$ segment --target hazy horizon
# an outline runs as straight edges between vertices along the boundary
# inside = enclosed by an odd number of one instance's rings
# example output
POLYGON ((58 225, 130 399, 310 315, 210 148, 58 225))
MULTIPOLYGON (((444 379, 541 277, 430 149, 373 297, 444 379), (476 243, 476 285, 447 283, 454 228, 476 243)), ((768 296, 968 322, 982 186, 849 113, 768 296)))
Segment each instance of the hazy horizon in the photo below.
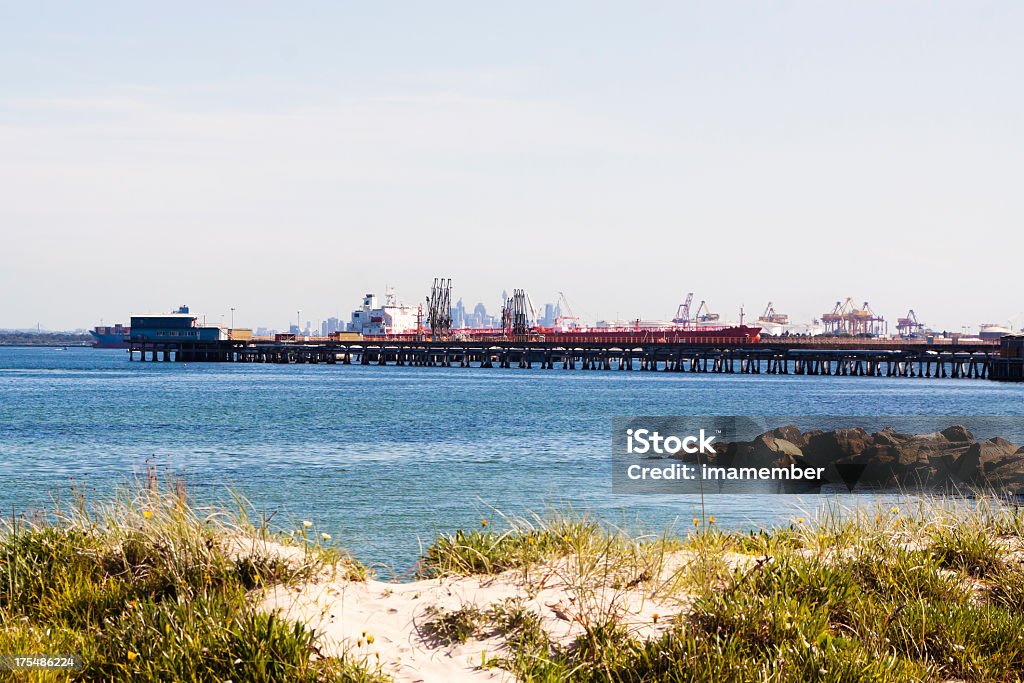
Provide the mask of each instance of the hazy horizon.
POLYGON ((925 324, 952 331, 985 323, 1024 325, 1019 272, 1024 198, 1019 190, 1024 46, 1018 38, 1024 7, 1016 3, 695 3, 634 6, 562 2, 501 7, 470 3, 369 5, 312 2, 297 6, 254 3, 139 5, 100 2, 0 5, 0 279, 0 328, 81 329, 187 304, 212 323, 228 320, 234 306, 236 325, 287 328, 301 308, 303 321, 348 316, 364 294, 392 286, 407 304, 421 303, 435 275, 453 278, 455 299, 497 310, 500 291, 525 287, 535 303, 554 302, 561 290, 581 318, 670 318, 689 291, 726 319, 757 319, 769 301, 799 323, 816 318, 849 295, 894 322, 912 307, 925 324))

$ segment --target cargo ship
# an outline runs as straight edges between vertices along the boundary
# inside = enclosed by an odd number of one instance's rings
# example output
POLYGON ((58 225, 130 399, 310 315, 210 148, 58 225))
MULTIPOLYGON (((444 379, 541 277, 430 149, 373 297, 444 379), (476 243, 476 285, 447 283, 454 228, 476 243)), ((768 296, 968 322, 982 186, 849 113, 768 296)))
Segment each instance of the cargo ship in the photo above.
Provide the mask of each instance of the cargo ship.
POLYGON ((120 348, 127 348, 131 328, 118 323, 113 326, 97 326, 89 332, 93 338, 93 348, 99 348, 113 349, 120 348))
MULTIPOLYGON (((507 327, 469 327, 453 328, 443 337, 449 341, 504 341, 543 342, 561 344, 627 344, 631 345, 657 343, 712 345, 717 344, 753 344, 760 341, 761 328, 721 321, 718 315, 708 314, 694 319, 666 321, 637 319, 629 321, 599 322, 592 326, 581 326, 573 315, 564 319, 565 324, 539 326, 531 318, 523 315, 518 325, 512 325, 510 316, 507 327)), ((389 289, 383 306, 378 306, 377 297, 371 293, 365 296, 361 307, 353 311, 348 330, 360 333, 364 339, 375 341, 415 341, 430 340, 430 331, 422 307, 405 306, 399 303, 393 292, 389 289)))

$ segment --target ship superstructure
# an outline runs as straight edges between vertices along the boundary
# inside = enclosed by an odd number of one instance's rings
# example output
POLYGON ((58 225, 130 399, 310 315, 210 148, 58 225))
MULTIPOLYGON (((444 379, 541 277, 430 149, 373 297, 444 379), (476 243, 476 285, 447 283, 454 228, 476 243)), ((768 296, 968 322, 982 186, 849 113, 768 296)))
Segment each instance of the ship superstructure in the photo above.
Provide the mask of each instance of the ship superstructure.
POLYGON ((383 305, 378 305, 377 295, 368 292, 364 297, 361 306, 352 312, 351 321, 348 326, 348 331, 357 332, 366 336, 385 336, 395 334, 417 333, 422 317, 422 313, 419 308, 400 303, 393 289, 387 288, 383 305))

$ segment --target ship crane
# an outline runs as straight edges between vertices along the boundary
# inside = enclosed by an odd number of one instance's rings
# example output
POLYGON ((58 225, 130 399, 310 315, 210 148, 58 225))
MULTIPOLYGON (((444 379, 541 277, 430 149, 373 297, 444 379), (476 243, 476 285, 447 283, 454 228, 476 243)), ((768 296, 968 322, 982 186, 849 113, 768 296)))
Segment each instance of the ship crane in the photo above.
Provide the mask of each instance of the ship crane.
POLYGON ((693 293, 691 292, 687 294, 684 303, 679 306, 677 310, 676 315, 673 319, 672 322, 676 324, 680 324, 684 325, 690 323, 690 309, 693 297, 693 293))

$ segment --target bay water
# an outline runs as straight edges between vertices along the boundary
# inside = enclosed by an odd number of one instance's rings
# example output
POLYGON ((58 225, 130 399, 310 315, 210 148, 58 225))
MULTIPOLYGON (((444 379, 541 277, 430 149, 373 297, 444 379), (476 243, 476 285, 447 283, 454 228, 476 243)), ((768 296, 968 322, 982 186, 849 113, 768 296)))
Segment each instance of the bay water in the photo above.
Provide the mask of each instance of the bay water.
MULTIPOLYGON (((194 500, 225 501, 236 491, 275 526, 292 529, 304 518, 363 561, 402 574, 437 533, 479 527, 483 518, 501 526, 501 515, 572 509, 631 530, 661 531, 673 525, 685 531, 702 504, 693 497, 613 496, 610 478, 611 417, 619 415, 1024 415, 1024 386, 977 380, 779 376, 563 370, 128 362, 126 352, 117 350, 0 347, 0 508, 8 515, 52 507, 57 496, 66 499, 73 483, 100 495, 143 474, 148 462, 184 477, 194 500)), ((820 504, 819 496, 707 496, 704 507, 720 526, 745 530, 786 524, 820 504)))

